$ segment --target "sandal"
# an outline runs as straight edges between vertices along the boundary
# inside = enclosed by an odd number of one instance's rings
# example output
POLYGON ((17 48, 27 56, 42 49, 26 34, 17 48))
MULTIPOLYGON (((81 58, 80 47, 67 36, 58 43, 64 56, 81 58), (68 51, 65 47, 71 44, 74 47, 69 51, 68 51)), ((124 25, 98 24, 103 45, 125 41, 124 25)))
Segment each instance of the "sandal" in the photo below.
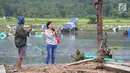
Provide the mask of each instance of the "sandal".
POLYGON ((25 70, 22 68, 17 71, 21 72, 24 72, 25 70))

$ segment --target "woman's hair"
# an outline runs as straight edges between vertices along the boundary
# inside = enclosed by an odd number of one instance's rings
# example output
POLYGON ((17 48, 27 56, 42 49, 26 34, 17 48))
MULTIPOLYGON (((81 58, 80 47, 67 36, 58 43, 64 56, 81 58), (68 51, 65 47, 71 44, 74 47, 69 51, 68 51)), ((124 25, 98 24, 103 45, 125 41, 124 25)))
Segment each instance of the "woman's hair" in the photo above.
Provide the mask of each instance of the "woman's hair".
MULTIPOLYGON (((49 25, 53 22, 49 21, 48 21, 46 25, 47 29, 49 28, 49 25)), ((54 27, 53 29, 52 27, 52 31, 55 31, 54 27)))
POLYGON ((48 21, 46 25, 47 29, 49 28, 49 25, 53 22, 49 21, 48 21))
POLYGON ((52 27, 52 31, 55 31, 54 27, 53 29, 52 27))

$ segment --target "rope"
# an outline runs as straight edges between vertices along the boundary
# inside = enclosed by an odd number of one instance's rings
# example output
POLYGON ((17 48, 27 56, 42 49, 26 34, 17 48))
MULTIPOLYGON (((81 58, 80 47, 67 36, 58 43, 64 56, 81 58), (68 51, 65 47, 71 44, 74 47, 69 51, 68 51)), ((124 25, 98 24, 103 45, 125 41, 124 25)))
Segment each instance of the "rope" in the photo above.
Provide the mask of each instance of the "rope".
POLYGON ((104 41, 102 40, 100 44, 100 50, 102 48, 103 44, 104 41))
POLYGON ((42 51, 44 50, 35 45, 33 45, 34 47, 40 51, 42 51))

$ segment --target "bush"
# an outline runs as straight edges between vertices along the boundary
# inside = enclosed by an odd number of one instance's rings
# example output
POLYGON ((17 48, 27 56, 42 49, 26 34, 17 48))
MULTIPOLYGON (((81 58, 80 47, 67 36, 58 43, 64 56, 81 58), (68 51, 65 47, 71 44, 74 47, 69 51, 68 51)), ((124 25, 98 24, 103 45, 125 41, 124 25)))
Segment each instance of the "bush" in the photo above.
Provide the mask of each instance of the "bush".
POLYGON ((88 16, 89 21, 88 24, 96 24, 97 23, 96 19, 98 18, 94 15, 90 15, 92 16, 88 16))
POLYGON ((12 20, 12 18, 10 17, 6 17, 7 22, 12 20))
POLYGON ((122 22, 120 20, 116 20, 116 22, 122 22))

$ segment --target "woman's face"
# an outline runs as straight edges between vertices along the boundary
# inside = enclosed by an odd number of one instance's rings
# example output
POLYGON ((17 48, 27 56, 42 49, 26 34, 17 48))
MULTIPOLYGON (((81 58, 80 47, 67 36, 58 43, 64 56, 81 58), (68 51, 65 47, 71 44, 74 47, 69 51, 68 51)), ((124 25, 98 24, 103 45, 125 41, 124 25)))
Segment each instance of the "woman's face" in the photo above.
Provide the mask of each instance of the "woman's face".
POLYGON ((53 24, 52 23, 48 26, 50 30, 51 29, 53 28, 53 24))

